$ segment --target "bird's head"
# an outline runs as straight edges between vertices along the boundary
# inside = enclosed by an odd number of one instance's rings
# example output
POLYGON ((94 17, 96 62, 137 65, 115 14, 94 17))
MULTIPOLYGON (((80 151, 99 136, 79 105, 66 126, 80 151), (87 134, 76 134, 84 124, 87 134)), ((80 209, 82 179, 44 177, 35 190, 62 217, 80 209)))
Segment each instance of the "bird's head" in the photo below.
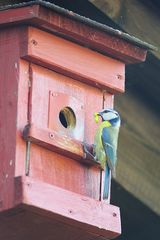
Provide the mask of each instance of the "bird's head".
POLYGON ((102 119, 102 121, 108 121, 112 126, 116 126, 114 125, 118 126, 119 125, 120 127, 120 117, 118 112, 113 109, 109 108, 105 109, 104 109, 100 112, 98 112, 94 113, 94 115, 96 123, 98 123, 99 119, 99 115, 102 119))

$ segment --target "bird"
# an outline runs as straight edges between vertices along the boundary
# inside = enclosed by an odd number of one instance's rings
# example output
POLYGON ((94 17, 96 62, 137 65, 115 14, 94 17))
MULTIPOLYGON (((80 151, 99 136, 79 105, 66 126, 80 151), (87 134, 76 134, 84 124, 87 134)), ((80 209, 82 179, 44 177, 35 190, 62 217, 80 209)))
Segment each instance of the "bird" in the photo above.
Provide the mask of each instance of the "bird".
POLYGON ((106 109, 105 109, 100 112, 94 114, 95 120, 98 124, 99 120, 99 116, 101 117, 102 121, 98 128, 97 129, 95 134, 94 145, 94 150, 93 150, 97 160, 99 161, 102 168, 105 171, 103 195, 103 199, 108 199, 109 193, 109 189, 110 173, 111 171, 111 176, 114 177, 116 176, 117 153, 117 149, 119 132, 121 121, 119 113, 113 109, 109 108, 108 108, 106 109))
POLYGON ((100 124, 97 128, 95 134, 93 148, 93 154, 89 153, 85 145, 84 147, 84 151, 90 155, 94 159, 92 160, 97 161, 100 163, 101 167, 105 172, 104 177, 104 182, 102 186, 104 187, 103 192, 103 200, 107 200, 109 196, 110 180, 110 172, 112 177, 116 177, 117 152, 118 138, 119 134, 119 130, 121 122, 120 116, 118 112, 113 109, 109 108, 106 108, 99 112, 94 113, 94 117, 97 124, 99 122, 99 118, 100 116, 102 121, 100 124))

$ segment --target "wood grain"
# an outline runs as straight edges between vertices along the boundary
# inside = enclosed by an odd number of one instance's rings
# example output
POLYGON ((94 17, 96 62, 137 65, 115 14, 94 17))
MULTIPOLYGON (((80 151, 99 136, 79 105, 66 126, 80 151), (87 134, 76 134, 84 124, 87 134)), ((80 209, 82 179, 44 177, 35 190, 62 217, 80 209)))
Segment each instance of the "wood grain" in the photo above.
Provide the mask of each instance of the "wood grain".
MULTIPOLYGON (((73 151, 73 143, 77 141, 84 141, 90 145, 93 143, 96 126, 93 116, 94 112, 103 108, 104 102, 108 106, 112 105, 112 94, 105 91, 98 87, 96 83, 106 73, 117 74, 117 71, 124 74, 124 64, 119 61, 112 59, 101 54, 50 34, 45 32, 49 46, 53 47, 51 43, 53 37, 56 44, 62 44, 54 46, 56 61, 60 61, 59 55, 64 58, 61 49, 67 52, 69 66, 66 59, 62 63, 72 70, 77 68, 77 76, 84 72, 86 79, 90 77, 94 79, 93 69, 96 77, 93 85, 88 81, 83 82, 57 73, 46 68, 32 64, 25 60, 20 60, 20 57, 26 49, 29 31, 31 31, 31 38, 38 35, 43 39, 43 31, 32 28, 14 28, 5 30, 1 36, 2 45, 5 47, 1 50, 5 57, 2 61, 2 66, 5 67, 5 63, 10 57, 9 66, 6 71, 2 70, 2 77, 6 79, 2 86, 10 95, 6 97, 4 93, 1 93, 2 103, 4 103, 3 114, 5 116, 1 125, 5 125, 1 139, 2 147, 2 154, 5 158, 4 163, 5 167, 2 167, 1 173, 2 185, 2 198, 0 202, 1 209, 5 209, 14 206, 14 184, 13 180, 14 176, 25 175, 26 147, 26 143, 22 139, 21 133, 24 127, 28 122, 35 125, 37 129, 46 129, 51 126, 52 117, 50 117, 50 124, 48 124, 49 109, 51 102, 49 99, 49 92, 57 92, 65 101, 58 100, 63 105, 54 113, 54 100, 52 109, 53 117, 53 121, 58 122, 56 132, 58 143, 61 142, 61 146, 56 147, 53 149, 62 148, 57 153, 36 145, 32 142, 29 153, 30 163, 29 176, 47 183, 99 200, 100 196, 101 178, 100 169, 94 166, 86 166, 72 159, 71 155, 75 155, 77 159, 78 153, 82 159, 83 150, 79 143, 76 146, 76 151, 70 155, 64 156, 61 151, 65 152, 69 152, 73 151), (64 104, 72 108, 76 116, 77 127, 72 131, 72 135, 60 124, 59 113, 64 104), (63 135, 70 139, 69 145, 62 146, 63 135), (12 44, 12 34, 16 44, 14 50, 12 44), (102 73, 96 67, 100 61, 102 73), (8 113, 7 109, 8 103, 12 110, 8 113), (80 68, 78 63, 73 63, 78 59, 80 63, 80 68), (4 198, 6 206, 2 206, 4 198), (9 149, 5 146, 8 146, 11 151, 6 153, 9 149), (83 55, 86 55, 86 63, 83 55), (9 190, 10 194, 6 195, 9 190), (13 54, 10 59, 11 52, 13 54), (71 54, 74 60, 70 57, 71 54), (8 140, 8 145, 5 145, 8 140)), ((113 84, 112 79, 110 88, 115 89, 114 84, 118 85, 121 80, 118 74, 118 81, 113 84)), ((49 51, 41 57, 43 58, 48 57, 49 51)), ((37 46, 35 41, 31 41, 31 45, 37 46)), ((42 134, 46 142, 46 131, 42 134)), ((37 140, 39 137, 42 143, 44 139, 38 135, 37 140)), ((101 79, 109 81, 108 75, 107 78, 101 79)), ((125 80, 122 79, 122 86, 125 80)), ((46 144, 52 146, 50 142, 46 144)))
POLYGON ((16 147, 16 130, 17 116, 18 108, 17 110, 18 92, 19 70, 19 43, 20 29, 13 28, 11 29, 4 29, 0 31, 0 56, 1 54, 0 63, 0 116, 0 211, 10 208, 14 206, 14 181, 15 169, 16 147), (13 41, 14 43, 14 49, 13 46, 13 41))
MULTIPOLYGON (((50 118, 48 113, 50 108, 49 104, 49 100, 50 92, 55 92, 61 96, 60 99, 55 98, 52 104, 57 105, 53 107, 52 120, 50 119, 56 126, 55 130, 57 130, 62 134, 72 137, 80 141, 84 141, 89 144, 93 144, 94 138, 94 134, 97 126, 94 120, 94 112, 98 111, 103 108, 103 91, 100 90, 78 81, 42 67, 32 64, 31 67, 32 76, 32 80, 31 107, 30 113, 31 117, 30 122, 40 128, 48 129, 48 117, 50 118), (62 108, 68 106, 72 108, 75 114, 78 127, 79 128, 75 127, 70 133, 70 130, 65 128, 60 122, 59 117, 59 113, 62 108), (66 103, 66 96, 64 102, 63 99, 64 95, 69 97, 66 103), (81 127, 81 125, 84 121, 84 126, 81 127), (74 99, 76 99, 76 104, 74 104, 74 99), (56 102, 61 102, 62 100, 62 105, 56 102), (81 106, 84 112, 82 115, 82 111, 81 106), (59 105, 59 108, 56 106, 59 105)), ((110 94, 108 94, 106 100, 107 101, 111 101, 110 94)), ((110 103, 107 104, 110 105, 110 103)))
POLYGON ((23 23, 35 26, 42 29, 48 30, 53 33, 55 33, 83 45, 100 52, 106 55, 112 56, 112 57, 120 60, 126 63, 134 63, 145 60, 147 51, 133 44, 128 42, 120 37, 114 36, 94 27, 75 20, 70 16, 65 16, 58 13, 52 10, 38 5, 16 9, 10 9, 6 11, 0 13, 0 22, 1 26, 11 26, 19 23, 23 23))
POLYGON ((69 41, 56 36, 37 29, 35 28, 29 27, 28 32, 28 39, 23 41, 28 41, 28 45, 26 45, 21 53, 23 58, 51 69, 86 83, 98 88, 102 89, 106 89, 112 92, 124 92, 125 71, 125 67, 124 63, 108 57, 96 52, 78 45, 69 41))
MULTIPOLYGON (((100 168, 100 163, 91 159, 86 158, 83 148, 83 143, 67 136, 66 135, 62 135, 55 131, 49 129, 37 128, 36 126, 32 125, 28 125, 24 128, 23 133, 23 138, 27 141, 29 141, 36 144, 40 146, 48 149, 52 151, 73 159, 82 163, 100 168)), ((86 143, 87 150, 88 148, 92 153, 93 151, 92 146, 88 146, 86 143)))
MULTIPOLYGON (((75 80, 38 66, 31 64, 32 82, 32 90, 30 107, 31 106, 30 120, 33 125, 40 129, 48 129, 48 123, 49 101, 50 92, 62 93, 61 97, 68 95, 68 99, 77 99, 79 103, 75 108, 71 101, 69 106, 72 107, 74 112, 75 112, 77 121, 82 121, 78 111, 83 104, 85 113, 83 118, 85 132, 84 130, 76 127, 72 132, 72 134, 59 122, 59 112, 62 107, 66 107, 66 105, 60 107, 59 111, 56 110, 57 107, 53 108, 55 111, 52 117, 57 126, 56 130, 58 134, 69 138, 74 135, 73 140, 85 141, 89 145, 93 144, 94 138, 94 133, 97 126, 95 124, 93 115, 94 111, 98 111, 102 108, 103 102, 103 94, 100 90, 75 80)), ((95 167, 87 167, 70 158, 64 156, 47 150, 32 143, 30 155, 30 176, 34 177, 45 182, 73 191, 98 199, 99 199, 100 179, 100 170, 95 167)), ((52 129, 48 130, 52 132, 52 129)), ((54 104, 56 105, 56 100, 54 104)))
POLYGON ((22 184, 22 200, 23 204, 32 207, 36 207, 35 211, 40 213, 43 209, 42 214, 46 214, 52 218, 68 224, 94 234, 109 238, 113 238, 119 235, 121 231, 120 218, 119 208, 114 206, 91 199, 78 194, 73 193, 35 180, 27 177, 23 178, 20 178, 16 180, 22 184), (41 193, 43 188, 43 194, 41 193))
POLYGON ((93 234, 87 232, 81 229, 73 227, 62 222, 44 215, 45 214, 40 214, 37 212, 33 211, 32 212, 30 208, 24 209, 24 206, 23 206, 10 211, 7 211, 7 213, 0 216, 0 239, 7 240, 29 240, 27 239, 33 240, 37 239, 54 240, 60 239, 61 240, 78 240, 92 240, 104 240, 100 236, 93 234))
POLYGON ((25 175, 25 171, 26 151, 26 144, 23 139, 22 136, 22 132, 24 128, 24 127, 28 121, 28 111, 29 91, 29 63, 25 61, 20 59, 19 64, 19 72, 18 87, 19 91, 18 92, 18 101, 17 105, 18 109, 17 116, 17 124, 16 143, 16 153, 15 172, 15 176, 18 176, 25 175))

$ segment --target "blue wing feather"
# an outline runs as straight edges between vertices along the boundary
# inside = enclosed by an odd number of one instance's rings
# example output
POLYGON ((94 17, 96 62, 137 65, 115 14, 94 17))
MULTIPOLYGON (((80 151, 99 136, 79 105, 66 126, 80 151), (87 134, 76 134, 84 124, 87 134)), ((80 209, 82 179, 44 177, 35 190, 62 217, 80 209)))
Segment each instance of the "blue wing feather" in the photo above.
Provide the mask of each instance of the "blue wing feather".
POLYGON ((104 183, 103 195, 103 199, 108 199, 109 194, 110 182, 110 175, 112 172, 112 176, 115 176, 115 170, 117 157, 116 156, 117 146, 118 134, 119 130, 119 126, 110 126, 108 127, 105 121, 103 122, 102 122, 98 129, 96 131, 94 143, 94 151, 96 155, 96 158, 100 161, 101 165, 104 169, 105 170, 104 183))
POLYGON ((116 156, 114 145, 113 137, 112 134, 111 127, 109 128, 105 127, 104 129, 103 127, 102 136, 102 140, 104 149, 107 156, 107 162, 110 169, 114 171, 115 166, 116 156))

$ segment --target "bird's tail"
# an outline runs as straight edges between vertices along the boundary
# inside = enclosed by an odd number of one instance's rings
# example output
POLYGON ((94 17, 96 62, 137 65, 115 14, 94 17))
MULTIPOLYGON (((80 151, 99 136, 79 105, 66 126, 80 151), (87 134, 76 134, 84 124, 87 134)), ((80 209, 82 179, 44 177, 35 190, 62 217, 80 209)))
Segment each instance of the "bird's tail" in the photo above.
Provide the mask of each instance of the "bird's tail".
POLYGON ((106 163, 105 175, 104 180, 104 184, 103 199, 106 200, 107 200, 109 196, 109 192, 110 182, 110 170, 107 164, 106 163))

